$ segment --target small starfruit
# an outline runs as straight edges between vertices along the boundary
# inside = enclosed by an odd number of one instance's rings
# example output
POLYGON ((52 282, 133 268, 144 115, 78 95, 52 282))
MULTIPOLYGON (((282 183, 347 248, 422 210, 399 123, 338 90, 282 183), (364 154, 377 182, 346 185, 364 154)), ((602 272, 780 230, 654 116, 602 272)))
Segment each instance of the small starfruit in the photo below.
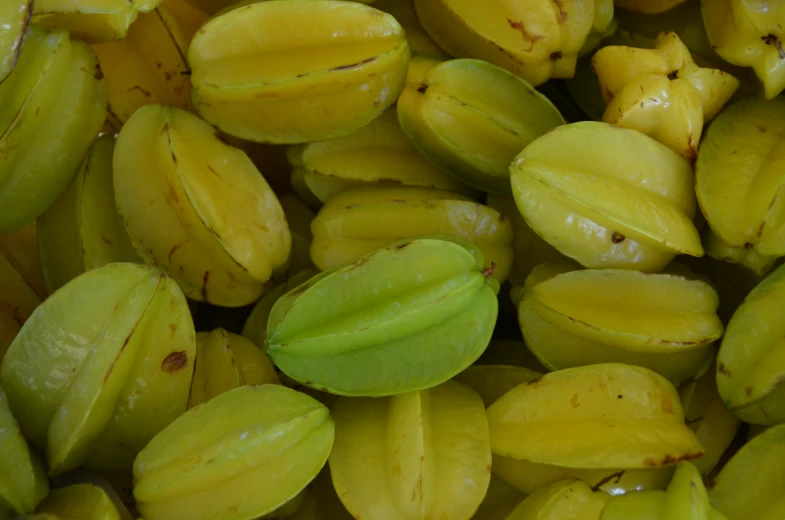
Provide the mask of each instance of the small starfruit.
POLYGON ((749 98, 735 103, 722 112, 709 128, 701 146, 696 165, 696 190, 699 203, 715 237, 710 236, 707 249, 717 258, 742 264, 759 274, 765 274, 777 257, 785 256, 785 205, 779 195, 785 180, 785 99, 763 100, 749 98))
POLYGON ((345 191, 331 198, 321 209, 312 224, 314 239, 310 248, 312 262, 322 271, 341 266, 375 250, 404 239, 433 234, 446 234, 458 236, 476 244, 483 253, 487 268, 493 270, 494 277, 501 283, 507 279, 513 259, 513 230, 510 221, 494 209, 452 192, 427 188, 405 187, 380 187, 368 186, 345 191))
POLYGON ((115 262, 74 278, 40 305, 25 324, 9 348, 0 367, 0 379, 21 430, 34 445, 46 450, 50 474, 60 474, 83 464, 96 469, 128 469, 139 450, 158 432, 186 409, 194 359, 194 330, 185 297, 174 280, 149 267, 115 262))
POLYGON ((678 254, 703 256, 699 234, 692 220, 697 209, 690 164, 664 145, 636 131, 598 122, 581 122, 560 126, 535 140, 518 155, 510 166, 513 191, 517 206, 526 221, 535 232, 562 253, 589 268, 615 268, 660 271, 678 254))
POLYGON ((690 161, 695 160, 703 127, 718 113, 738 88, 739 83, 732 75, 717 69, 700 68, 693 60, 688 49, 675 32, 663 32, 658 37, 654 49, 642 49, 618 46, 608 46, 601 49, 593 56, 592 65, 598 77, 607 106, 603 116, 603 121, 623 127, 637 130, 656 139, 690 161))
POLYGON ((575 262, 563 261, 539 265, 527 279, 522 300, 518 305, 520 326, 527 346, 549 370, 554 370, 606 362, 624 363, 646 367, 666 377, 676 385, 705 373, 716 352, 713 342, 722 336, 723 325, 716 313, 720 301, 713 288, 705 282, 671 274, 649 274, 628 270, 581 270, 575 262))
POLYGON ((752 68, 763 85, 766 99, 774 99, 785 89, 785 51, 782 40, 785 36, 785 3, 777 0, 702 0, 701 4, 704 24, 713 49, 725 60, 735 65, 752 68))
POLYGON ((208 20, 197 33, 190 45, 188 59, 192 67, 192 101, 202 117, 229 135, 256 142, 301 143, 330 139, 346 135, 366 125, 394 103, 403 88, 410 51, 403 29, 392 16, 359 3, 328 0, 271 0, 242 6, 208 20))
POLYGON ((129 238, 115 204, 112 163, 116 139, 110 134, 104 134, 92 144, 71 183, 55 202, 38 218, 38 237, 41 261, 48 291, 53 292, 80 274, 113 262, 141 262, 129 238))
POLYGON ((329 458, 330 469, 336 491, 349 512, 356 518, 372 518, 376 520, 429 520, 435 518, 469 520, 482 501, 489 484, 491 457, 486 416, 481 398, 468 387, 452 380, 435 387, 381 399, 365 398, 340 398, 332 408, 336 426, 335 444, 329 458))
POLYGON ((0 233, 8 233, 16 231, 33 221, 50 206, 67 187, 94 138, 102 127, 106 113, 106 86, 95 55, 85 43, 71 40, 67 31, 50 31, 32 23, 13 72, 0 84, 0 209, 0 233))
POLYGON ((409 68, 405 88, 398 101, 397 108, 401 128, 421 154, 432 163, 460 180, 483 191, 510 193, 509 163, 529 143, 552 128, 564 124, 565 120, 553 104, 524 80, 497 66, 477 59, 460 59, 441 62, 427 58, 415 58, 409 68))
POLYGON ((720 347, 717 359, 717 386, 726 407, 737 416, 748 423, 770 425, 785 422, 785 332, 785 323, 781 318, 782 309, 785 304, 785 266, 781 266, 751 291, 731 319, 720 347))
POLYGON ((261 349, 246 338, 219 328, 209 332, 200 332, 196 334, 196 356, 194 374, 191 386, 188 408, 192 408, 236 387, 247 385, 280 384, 279 379, 271 362, 261 349))
POLYGON ((497 317, 499 283, 485 268, 485 261, 479 248, 456 236, 440 235, 405 240, 374 251, 347 265, 319 274, 281 297, 271 311, 267 329, 266 351, 280 370, 301 384, 340 395, 371 396, 393 395, 432 387, 449 379, 473 363, 488 345, 497 317))
POLYGON ((415 11, 424 28, 437 44, 450 55, 461 58, 478 58, 509 70, 534 85, 538 85, 552 78, 572 78, 578 54, 583 50, 587 39, 593 31, 603 32, 612 19, 613 5, 611 0, 495 0, 491 2, 477 2, 473 0, 414 0, 415 11))
POLYGON ((225 143, 210 125, 188 112, 165 105, 152 104, 139 108, 119 132, 113 158, 116 204, 132 243, 144 261, 159 268, 177 280, 188 298, 223 306, 236 307, 252 303, 262 294, 265 283, 275 274, 284 273, 291 251, 291 234, 281 205, 267 183, 244 152, 225 143))
POLYGON ((241 386, 222 394, 180 416, 151 440, 134 461, 134 494, 139 510, 147 520, 200 520, 206 518, 226 520, 249 520, 271 513, 299 495, 324 466, 333 444, 335 429, 333 421, 327 408, 310 397, 280 385, 241 386))
POLYGON ((732 520, 775 520, 783 517, 774 513, 782 513, 785 508, 783 501, 783 489, 785 489, 785 423, 770 428, 751 439, 730 459, 715 478, 709 493, 712 506, 732 520))
POLYGON ((32 512, 49 491, 49 484, 43 464, 31 450, 21 433, 17 423, 8 405, 7 399, 2 387, 0 387, 0 455, 0 518, 11 518, 15 513, 19 515, 32 512))
POLYGON ((475 191, 437 168, 422 158, 401 129, 395 108, 391 108, 369 124, 346 136, 331 140, 287 147, 287 158, 292 167, 291 180, 292 188, 312 207, 317 208, 339 193, 355 187, 371 185, 402 185, 442 189, 468 195, 476 195, 475 191))
POLYGON ((620 364, 596 364, 589 366, 562 370, 547 374, 536 380, 518 386, 498 399, 488 410, 491 445, 494 454, 539 463, 582 469, 623 468, 656 468, 674 465, 679 461, 696 459, 704 454, 704 450, 692 431, 684 424, 684 416, 676 389, 665 378, 645 368, 620 364))
POLYGON ((579 480, 561 480, 540 488, 523 500, 504 520, 599 520, 603 509, 612 497, 606 493, 597 493, 585 483, 579 480))

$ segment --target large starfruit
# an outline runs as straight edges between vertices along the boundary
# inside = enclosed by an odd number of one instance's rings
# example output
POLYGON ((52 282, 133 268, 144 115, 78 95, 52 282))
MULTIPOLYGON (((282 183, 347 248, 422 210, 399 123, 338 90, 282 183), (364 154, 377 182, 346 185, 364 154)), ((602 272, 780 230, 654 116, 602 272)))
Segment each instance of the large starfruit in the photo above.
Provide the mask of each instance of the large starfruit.
POLYGON ((785 99, 763 100, 749 98, 735 103, 722 112, 709 128, 701 146, 696 165, 696 190, 699 203, 712 231, 707 251, 715 257, 747 266, 758 274, 765 274, 777 257, 785 256, 785 205, 779 195, 785 180, 785 99))
POLYGON ((592 66, 598 77, 607 106, 603 116, 603 121, 616 125, 637 130, 656 139, 690 161, 695 159, 704 124, 709 122, 722 108, 739 86, 739 82, 732 75, 717 69, 702 68, 695 64, 687 48, 675 32, 663 32, 658 37, 654 49, 640 49, 631 47, 611 46, 603 47, 593 57, 592 66))
POLYGON ((280 370, 300 383, 336 394, 362 396, 386 396, 424 389, 440 384, 463 370, 478 358, 489 342, 497 316, 499 283, 485 268, 485 261, 479 248, 458 237, 443 235, 410 239, 381 248, 349 264, 320 274, 282 296, 273 307, 268 324, 266 350, 280 370))
POLYGON ((0 83, 7 77, 16 65, 20 55, 28 30, 33 8, 33 0, 9 0, 0 5, 0 20, 2 24, 0 28, 0 83))
MULTIPOLYGON (((536 86, 552 78, 572 78, 578 55, 595 26, 595 13, 612 12, 612 2, 608 0, 496 0, 489 2, 476 2, 472 0, 414 0, 414 6, 420 22, 437 44, 452 56, 463 58, 479 58, 507 69, 536 86), (605 9, 594 9, 598 2, 604 4, 605 9)), ((603 16, 602 22, 611 22, 603 16)))
POLYGON ((17 423, 9 407, 5 393, 0 385, 0 456, 0 513, 0 519, 10 518, 15 514, 19 515, 32 512, 49 491, 49 485, 43 465, 36 455, 30 449, 20 431, 17 423))
POLYGON ((522 286, 533 269, 538 265, 545 262, 564 259, 563 255, 534 232, 526 222, 520 213, 513 198, 508 196, 489 194, 486 201, 487 206, 496 210, 511 221, 513 232, 513 238, 514 256, 508 279, 513 286, 522 286))
POLYGON ((126 263, 114 263, 78 276, 51 296, 33 313, 11 345, 0 367, 0 377, 21 430, 34 445, 46 450, 50 474, 60 474, 83 464, 96 469, 129 469, 134 457, 154 435, 186 409, 194 359, 194 331, 186 300, 174 280, 149 267, 126 263))
POLYGON ((95 485, 87 483, 82 483, 52 490, 36 509, 34 514, 24 516, 17 520, 124 520, 110 498, 103 489, 95 485))
POLYGON ((271 513, 297 496, 318 473, 327 460, 333 443, 335 430, 333 421, 327 408, 308 396, 280 385, 241 386, 222 394, 180 416, 150 441, 134 462, 134 494, 139 510, 147 520, 200 520, 206 518, 226 520, 249 520, 271 513))
POLYGON ((781 266, 750 292, 731 319, 720 347, 717 359, 717 383, 719 392, 727 408, 737 416, 748 423, 768 425, 785 422, 785 332, 785 322, 780 318, 785 301, 785 266, 781 266))
POLYGON ((716 292, 705 282, 671 274, 648 274, 630 270, 583 270, 572 261, 542 264, 533 270, 524 287, 524 295, 518 306, 519 323, 527 346, 549 370, 554 370, 606 362, 624 363, 646 367, 664 376, 676 385, 706 372, 717 349, 711 344, 722 336, 723 325, 716 313, 719 302, 716 292))
POLYGON ((327 0, 270 0, 240 7, 217 16, 204 24, 191 42, 188 58, 192 67, 193 103, 204 118, 228 134, 252 141, 279 143, 300 143, 329 139, 348 134, 366 125, 394 103, 403 88, 410 52, 403 29, 391 15, 358 3, 327 0))
POLYGON ((249 385, 276 384, 281 383, 270 360, 259 347, 243 337, 219 328, 209 332, 200 332, 196 334, 196 353, 194 373, 188 404, 189 409, 208 401, 218 395, 240 386, 249 385))
POLYGON ((540 488, 523 500, 511 513, 505 520, 599 520, 603 509, 611 498, 607 493, 597 493, 585 483, 579 480, 561 480, 540 488))
POLYGON ((123 127, 118 137, 114 155, 114 183, 117 207, 135 248, 145 261, 160 268, 176 279, 187 296, 195 300, 232 307, 250 304, 262 294, 264 284, 275 274, 284 271, 291 251, 291 236, 281 205, 267 183, 244 152, 223 142, 211 126, 192 114, 170 106, 153 104, 140 108, 123 127))
POLYGON ((46 286, 40 264, 37 243, 37 227, 35 221, 13 234, 0 235, 0 293, 0 360, 24 323, 47 295, 46 286))
POLYGON ((673 465, 682 460, 693 460, 703 455, 704 450, 692 431, 685 425, 683 412, 676 389, 665 378, 645 368, 620 364, 596 364, 589 366, 562 370, 547 374, 536 380, 518 386, 498 399, 488 410, 491 445, 494 454, 515 459, 579 469, 626 468, 659 468, 673 465))
POLYGON ((590 268, 615 268, 660 271, 678 254, 703 256, 699 235, 692 221, 696 208, 692 169, 689 163, 664 145, 636 131, 598 122, 581 122, 558 127, 537 139, 519 154, 511 165, 512 185, 517 206, 526 221, 536 233, 565 255, 590 268))
POLYGON ((783 490, 785 490, 785 423, 770 428, 751 439, 730 459, 715 478, 709 492, 712 506, 732 520, 775 520, 783 518, 782 514, 785 510, 783 490))
POLYGON ((685 415, 685 421, 694 432, 705 450, 704 456, 693 461, 700 473, 706 475, 716 466, 732 442, 741 424, 740 420, 727 410, 717 390, 716 375, 716 367, 714 363, 707 372, 696 380, 687 382, 679 388, 680 398, 685 415))
POLYGON ((35 0, 34 5, 34 22, 53 29, 60 29, 69 31, 75 38, 91 43, 105 42, 124 38, 140 12, 149 12, 159 4, 162 0, 35 0))
POLYGON ((476 244, 482 252, 488 269, 492 269, 494 277, 502 283, 507 279, 513 259, 513 231, 510 221, 495 210, 452 192, 425 188, 403 187, 363 187, 343 192, 330 199, 319 212, 312 224, 314 239, 311 246, 311 259, 320 270, 329 270, 355 260, 373 251, 403 239, 434 234, 447 234, 461 237, 476 244))
POLYGON ((86 151, 103 124, 106 107, 106 88, 95 56, 86 44, 70 40, 68 33, 64 31, 49 32, 38 26, 32 24, 15 69, 0 85, 0 209, 0 234, 19 230, 42 214, 67 187, 86 151))
POLYGON ((435 387, 381 399, 365 398, 340 398, 332 408, 336 425, 335 444, 329 458, 330 468, 336 491, 349 512, 356 518, 372 518, 376 520, 428 520, 436 518, 469 520, 482 501, 489 484, 491 458, 487 422, 482 400, 471 388, 452 380, 435 387))
POLYGON ((38 238, 41 261, 48 291, 53 292, 80 274, 113 262, 142 262, 131 243, 115 204, 112 163, 115 144, 115 137, 106 133, 92 144, 71 183, 55 202, 38 218, 38 238))
POLYGON ((190 101, 191 88, 188 64, 186 60, 188 40, 178 22, 166 7, 160 6, 150 13, 140 14, 123 39, 91 46, 98 58, 107 85, 109 120, 118 130, 140 106, 155 103, 165 103, 187 110, 194 111, 190 101))
POLYGON ((782 40, 785 36, 785 3, 777 0, 702 0, 701 4, 704 24, 713 49, 725 60, 735 65, 752 68, 764 87, 765 98, 770 99, 777 97, 785 88, 785 51, 782 40))
POLYGON ((481 60, 460 59, 441 62, 428 58, 415 58, 410 65, 405 88, 397 104, 398 117, 403 130, 420 153, 431 162, 456 178, 484 191, 510 193, 509 164, 518 153, 534 139, 555 127, 564 124, 565 120, 551 102, 524 80, 501 68, 481 60))
POLYGON ((356 187, 370 185, 401 185, 443 189, 467 195, 476 195, 475 191, 432 165, 422 158, 400 128, 395 108, 391 108, 369 124, 349 135, 331 140, 287 147, 287 158, 292 167, 291 184, 294 190, 313 207, 318 207, 340 192, 356 187))

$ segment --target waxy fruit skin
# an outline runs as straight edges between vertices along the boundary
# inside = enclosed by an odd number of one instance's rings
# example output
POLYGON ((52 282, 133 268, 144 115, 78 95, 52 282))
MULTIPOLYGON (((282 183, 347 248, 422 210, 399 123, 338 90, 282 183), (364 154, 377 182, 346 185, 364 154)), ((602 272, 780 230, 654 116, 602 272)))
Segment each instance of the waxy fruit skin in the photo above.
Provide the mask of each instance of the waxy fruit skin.
POLYGON ((590 268, 617 268, 656 272, 662 270, 678 253, 701 257, 703 250, 693 219, 696 209, 693 174, 689 163, 661 143, 636 131, 598 122, 579 122, 558 127, 529 144, 510 165, 513 191, 517 206, 528 225, 540 236, 563 254, 590 268))
POLYGON ((392 16, 359 3, 328 0, 272 0, 237 7, 207 21, 196 34, 189 48, 188 61, 192 67, 192 101, 200 115, 226 133, 249 141, 288 144, 325 140, 346 135, 366 125, 394 103, 403 88, 410 51, 403 29, 392 16))
POLYGON ((0 19, 4 22, 0 29, 0 83, 8 76, 16 65, 26 37, 32 14, 33 6, 33 0, 6 0, 0 7, 0 19))
POLYGON ((222 394, 180 416, 150 441, 134 462, 134 495, 139 510, 146 520, 200 520, 206 518, 218 520, 251 520, 272 512, 296 498, 322 469, 333 445, 335 426, 327 408, 309 396, 283 386, 266 384, 258 386, 242 386, 222 394))
POLYGON ((135 456, 152 437, 186 409, 193 370, 195 348, 193 324, 185 297, 173 279, 149 267, 126 263, 113 263, 78 276, 52 295, 34 311, 10 346, 0 367, 0 379, 21 430, 33 445, 46 451, 50 475, 57 475, 84 464, 93 469, 129 470, 135 456))
POLYGON ((282 296, 272 309, 268 323, 265 349, 280 370, 301 384, 340 395, 376 397, 393 395, 428 388, 446 381, 473 363, 488 345, 497 316, 499 283, 486 268, 482 253, 473 243, 454 236, 437 235, 404 240, 374 251, 347 265, 319 274, 282 296))
POLYGON ((119 512, 105 490, 98 486, 88 483, 79 483, 56 489, 52 489, 48 496, 37 507, 34 514, 23 517, 19 520, 70 520, 74 519, 87 520, 123 520, 119 512))

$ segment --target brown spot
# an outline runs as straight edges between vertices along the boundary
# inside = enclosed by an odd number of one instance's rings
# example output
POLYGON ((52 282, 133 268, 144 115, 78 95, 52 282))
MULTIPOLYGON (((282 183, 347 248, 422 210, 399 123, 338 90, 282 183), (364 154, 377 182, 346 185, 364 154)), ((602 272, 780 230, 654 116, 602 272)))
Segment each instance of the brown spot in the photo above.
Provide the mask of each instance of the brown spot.
POLYGON ((170 81, 174 75, 176 73, 172 72, 165 72, 164 75, 166 81, 170 81))
POLYGON ((178 329, 178 325, 175 323, 171 323, 169 326, 169 328, 171 336, 175 336, 178 329))
POLYGON ((422 84, 417 88, 417 92, 421 93, 425 93, 427 91, 428 87, 428 85, 426 84, 422 84))
POLYGON ((207 285, 209 281, 210 273, 210 271, 205 271, 203 276, 201 292, 202 299, 207 302, 207 285))
POLYGON ((381 101, 377 100, 376 99, 373 103, 373 107, 377 107, 381 105, 381 101))
POLYGON ((174 152, 175 151, 171 151, 171 155, 174 165, 177 165, 178 162, 177 157, 174 152))
POLYGON ((483 277, 493 276, 495 274, 496 266, 495 262, 491 262, 491 265, 482 272, 483 277))
POLYGON ((207 166, 208 170, 218 177, 220 178, 220 176, 217 171, 208 164, 207 166))
POLYGON ((487 472, 490 473, 491 473, 492 469, 491 465, 487 465, 486 468, 487 472))
POLYGON ((763 223, 762 221, 757 231, 756 235, 759 239, 761 237, 765 227, 766 222, 764 221, 763 223))
POLYGON ((765 133, 767 132, 767 128, 766 127, 761 125, 757 125, 758 130, 763 133, 765 133))
POLYGON ((532 50, 536 42, 540 40, 544 39, 544 36, 538 35, 533 35, 528 32, 525 28, 523 21, 514 21, 508 18, 507 21, 510 27, 515 30, 520 32, 524 40, 530 43, 530 46, 528 50, 532 50))
POLYGON ((233 513, 237 512, 239 509, 240 504, 236 504, 234 505, 229 507, 228 510, 233 513))
POLYGON ((399 251, 397 250, 402 250, 409 246, 412 243, 410 242, 406 242, 408 243, 400 244, 394 247, 394 250, 399 251))
POLYGON ((170 250, 168 254, 168 259, 169 263, 172 263, 172 258, 173 254, 182 246, 179 244, 174 246, 170 249, 170 250))
POLYGON ((670 399, 665 399, 662 405, 662 409, 663 413, 668 414, 673 414, 673 410, 672 403, 670 399))
POLYGON ((125 339, 117 355, 113 361, 109 369, 106 373, 103 379, 103 382, 106 383, 112 372, 115 365, 117 361, 128 344, 131 338, 136 327, 135 324, 134 328, 128 335, 125 339))
POLYGON ((162 135, 166 134, 169 130, 169 125, 167 121, 163 126, 160 133, 162 135))
POLYGON ((619 394, 617 397, 617 399, 621 399, 619 400, 623 399, 623 395, 619 394))
POLYGON ((179 95, 181 94, 183 90, 183 86, 181 85, 174 87, 174 92, 179 95))
POLYGON ((748 250, 752 249, 755 246, 749 242, 744 244, 744 248, 748 250))
POLYGON ((402 472, 401 468, 399 464, 395 464, 392 468, 392 473, 397 476, 402 474, 402 472))
POLYGON ((601 490, 602 486, 614 480, 615 478, 615 484, 618 484, 623 476, 627 470, 622 470, 612 474, 600 480, 598 483, 591 487, 592 491, 597 492, 601 490))
POLYGON ((745 389, 745 393, 747 396, 751 396, 753 389, 752 387, 746 387, 745 389))
POLYGON ((532 386, 536 386, 541 383, 541 379, 542 380, 544 376, 541 376, 537 378, 526 383, 525 384, 532 386))
POLYGON ((579 396, 576 392, 570 399, 570 403, 573 408, 576 408, 580 406, 579 400, 579 396))
POLYGON ((148 91, 138 85, 135 86, 130 88, 125 91, 129 92, 134 90, 138 90, 146 97, 150 97, 152 93, 148 91))
POLYGON ((551 53, 549 57, 551 61, 555 62, 556 61, 560 60, 564 57, 561 51, 556 51, 558 52, 551 53))
POLYGON ((157 69, 161 69, 162 67, 162 63, 158 61, 156 63, 156 67, 157 69))
POLYGON ((99 64, 96 64, 94 75, 93 77, 97 80, 100 80, 104 78, 104 75, 99 64))
POLYGON ((328 72, 338 71, 350 69, 359 67, 365 64, 370 63, 376 60, 376 57, 372 57, 362 61, 351 64, 339 66, 328 70, 328 72))
POLYGON ((568 19, 568 15, 563 5, 562 0, 553 0, 554 5, 558 8, 558 22, 561 26, 566 23, 568 19))
POLYGON ((667 453, 662 459, 656 459, 648 458, 643 461, 648 467, 664 467, 673 465, 683 461, 688 461, 697 459, 703 456, 705 452, 695 452, 675 456, 667 453))
POLYGON ((101 238, 104 243, 108 245, 113 245, 114 243, 113 241, 102 234, 101 233, 101 238))
POLYGON ((41 107, 39 106, 37 106, 35 112, 35 116, 38 116, 40 112, 41 107))
POLYGON ((612 235, 611 240, 612 238, 612 243, 617 244, 622 243, 626 238, 624 235, 618 232, 614 232, 612 235))
POLYGON ((183 368, 187 363, 187 355, 185 351, 171 352, 163 361, 161 365, 161 369, 165 372, 170 373, 177 371, 183 368))
POLYGON ((689 426, 693 424, 697 423, 703 420, 705 418, 701 416, 702 417, 696 417, 698 418, 692 420, 688 419, 685 416, 685 425, 689 426))
POLYGON ((765 44, 774 46, 777 49, 779 58, 781 59, 785 59, 785 51, 781 42, 775 35, 771 33, 767 35, 760 38, 765 44))
POLYGON ((678 74, 679 74, 678 70, 674 70, 667 74, 668 79, 670 80, 674 80, 678 79, 678 74))

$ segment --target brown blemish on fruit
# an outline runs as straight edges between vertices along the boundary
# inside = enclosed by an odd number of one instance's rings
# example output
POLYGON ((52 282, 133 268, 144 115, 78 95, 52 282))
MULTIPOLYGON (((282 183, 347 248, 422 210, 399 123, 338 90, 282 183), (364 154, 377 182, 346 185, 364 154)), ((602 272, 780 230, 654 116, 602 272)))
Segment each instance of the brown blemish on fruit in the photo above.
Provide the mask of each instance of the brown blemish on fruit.
POLYGON ((169 125, 167 121, 162 127, 161 131, 161 135, 167 134, 169 130, 169 125))
POLYGON ((115 365, 117 361, 128 344, 135 330, 136 326, 135 324, 134 327, 125 339, 117 355, 113 361, 111 365, 107 371, 102 382, 106 383, 112 372, 115 365))
POLYGON ((495 262, 491 262, 491 265, 482 272, 483 277, 493 276, 495 274, 496 266, 495 262))
POLYGON ((673 414, 673 407, 672 403, 669 399, 665 399, 662 404, 662 410, 664 414, 673 414))
POLYGON ((570 398, 570 403, 573 408, 577 408, 580 406, 578 393, 577 395, 577 393, 570 398))
POLYGON ((561 0, 553 0, 554 5, 558 8, 558 16, 557 20, 560 25, 562 25, 566 23, 568 19, 568 15, 561 0))
POLYGON ((619 394, 617 397, 617 399, 621 400, 622 398, 623 400, 623 395, 619 394))
POLYGON ((376 182, 383 184, 392 184, 401 185, 402 181, 398 179, 390 178, 380 178, 376 180, 378 181, 376 182))
POLYGON ((175 73, 173 72, 165 72, 164 75, 166 81, 171 81, 171 80, 175 73))
POLYGON ((229 507, 228 510, 233 513, 237 512, 239 509, 239 504, 235 504, 235 505, 229 507))
POLYGON ((35 115, 37 117, 39 115, 41 107, 39 105, 37 108, 36 106, 35 115))
POLYGON ((527 384, 525 385, 536 386, 541 383, 541 379, 542 380, 544 376, 541 376, 524 384, 527 384))
POLYGON ((492 467, 491 465, 487 465, 486 468, 487 472, 490 473, 492 472, 492 467))
POLYGON ((756 235, 759 239, 762 235, 766 222, 764 221, 763 223, 762 221, 756 233, 756 235))
POLYGON ((169 263, 172 263, 172 258, 173 254, 182 246, 179 244, 174 246, 170 249, 170 250, 168 254, 168 259, 169 263))
POLYGON ((370 63, 376 60, 376 57, 372 57, 356 63, 345 65, 339 66, 328 70, 328 72, 340 71, 359 67, 366 64, 370 63))
POLYGON ((614 480, 615 478, 615 484, 618 484, 623 476, 627 470, 622 470, 612 474, 600 480, 598 483, 591 487, 592 491, 597 492, 601 490, 602 486, 614 480))
POLYGON ((544 36, 538 35, 533 35, 526 30, 523 21, 514 21, 511 19, 507 18, 508 25, 513 29, 521 33, 523 40, 530 43, 529 51, 532 50, 537 41, 544 39, 544 36))
POLYGON ((779 58, 781 59, 785 59, 785 51, 781 42, 776 35, 770 33, 767 35, 760 38, 767 45, 772 45, 777 49, 779 58))
POLYGON ((96 64, 95 71, 93 76, 96 80, 100 80, 104 78, 104 75, 100 66, 100 64, 96 64))
POLYGON ((701 416, 691 420, 685 417, 685 425, 689 426, 693 424, 697 423, 703 420, 705 418, 701 416))
POLYGON ((187 355, 185 351, 177 351, 169 354, 163 361, 161 365, 161 369, 165 372, 172 373, 181 369, 187 364, 187 355))
POLYGON ((745 391, 745 393, 748 397, 751 396, 753 389, 752 387, 746 387, 744 391, 745 391))
POLYGON ((104 243, 108 245, 113 245, 114 243, 113 241, 102 234, 101 233, 101 238, 104 243))
POLYGON ((216 176, 220 178, 221 177, 219 173, 218 175, 218 172, 208 164, 207 166, 208 170, 216 176))
POLYGON ((392 471, 393 475, 400 475, 403 473, 399 464, 395 464, 392 468, 392 471))
POLYGON ((670 466, 680 462, 694 460, 703 456, 705 452, 693 452, 675 456, 667 453, 662 459, 656 459, 648 458, 643 461, 648 466, 654 468, 670 466))
POLYGON ((209 281, 210 273, 210 271, 205 271, 203 277, 201 291, 201 295, 204 301, 207 301, 207 285, 209 281))
POLYGON ((678 70, 674 70, 667 74, 668 79, 670 80, 674 80, 678 79, 679 75, 678 77, 679 72, 678 70))
POLYGON ((611 237, 612 243, 617 244, 622 243, 626 238, 623 234, 618 232, 614 232, 611 237))
POLYGON ((428 87, 428 85, 426 84, 422 84, 417 88, 417 92, 421 93, 425 93, 427 91, 428 87))
POLYGON ((563 58, 563 56, 562 52, 558 51, 557 52, 551 53, 549 57, 551 61, 555 62, 563 58))
POLYGON ((145 97, 150 97, 152 93, 148 91, 138 85, 137 85, 125 90, 128 92, 135 90, 139 90, 145 97))
POLYGON ((169 325, 169 329, 171 336, 175 336, 178 329, 178 325, 175 323, 173 323, 169 325))
POLYGON ((765 133, 767 132, 767 128, 766 127, 761 125, 757 125, 757 128, 760 132, 765 133))

